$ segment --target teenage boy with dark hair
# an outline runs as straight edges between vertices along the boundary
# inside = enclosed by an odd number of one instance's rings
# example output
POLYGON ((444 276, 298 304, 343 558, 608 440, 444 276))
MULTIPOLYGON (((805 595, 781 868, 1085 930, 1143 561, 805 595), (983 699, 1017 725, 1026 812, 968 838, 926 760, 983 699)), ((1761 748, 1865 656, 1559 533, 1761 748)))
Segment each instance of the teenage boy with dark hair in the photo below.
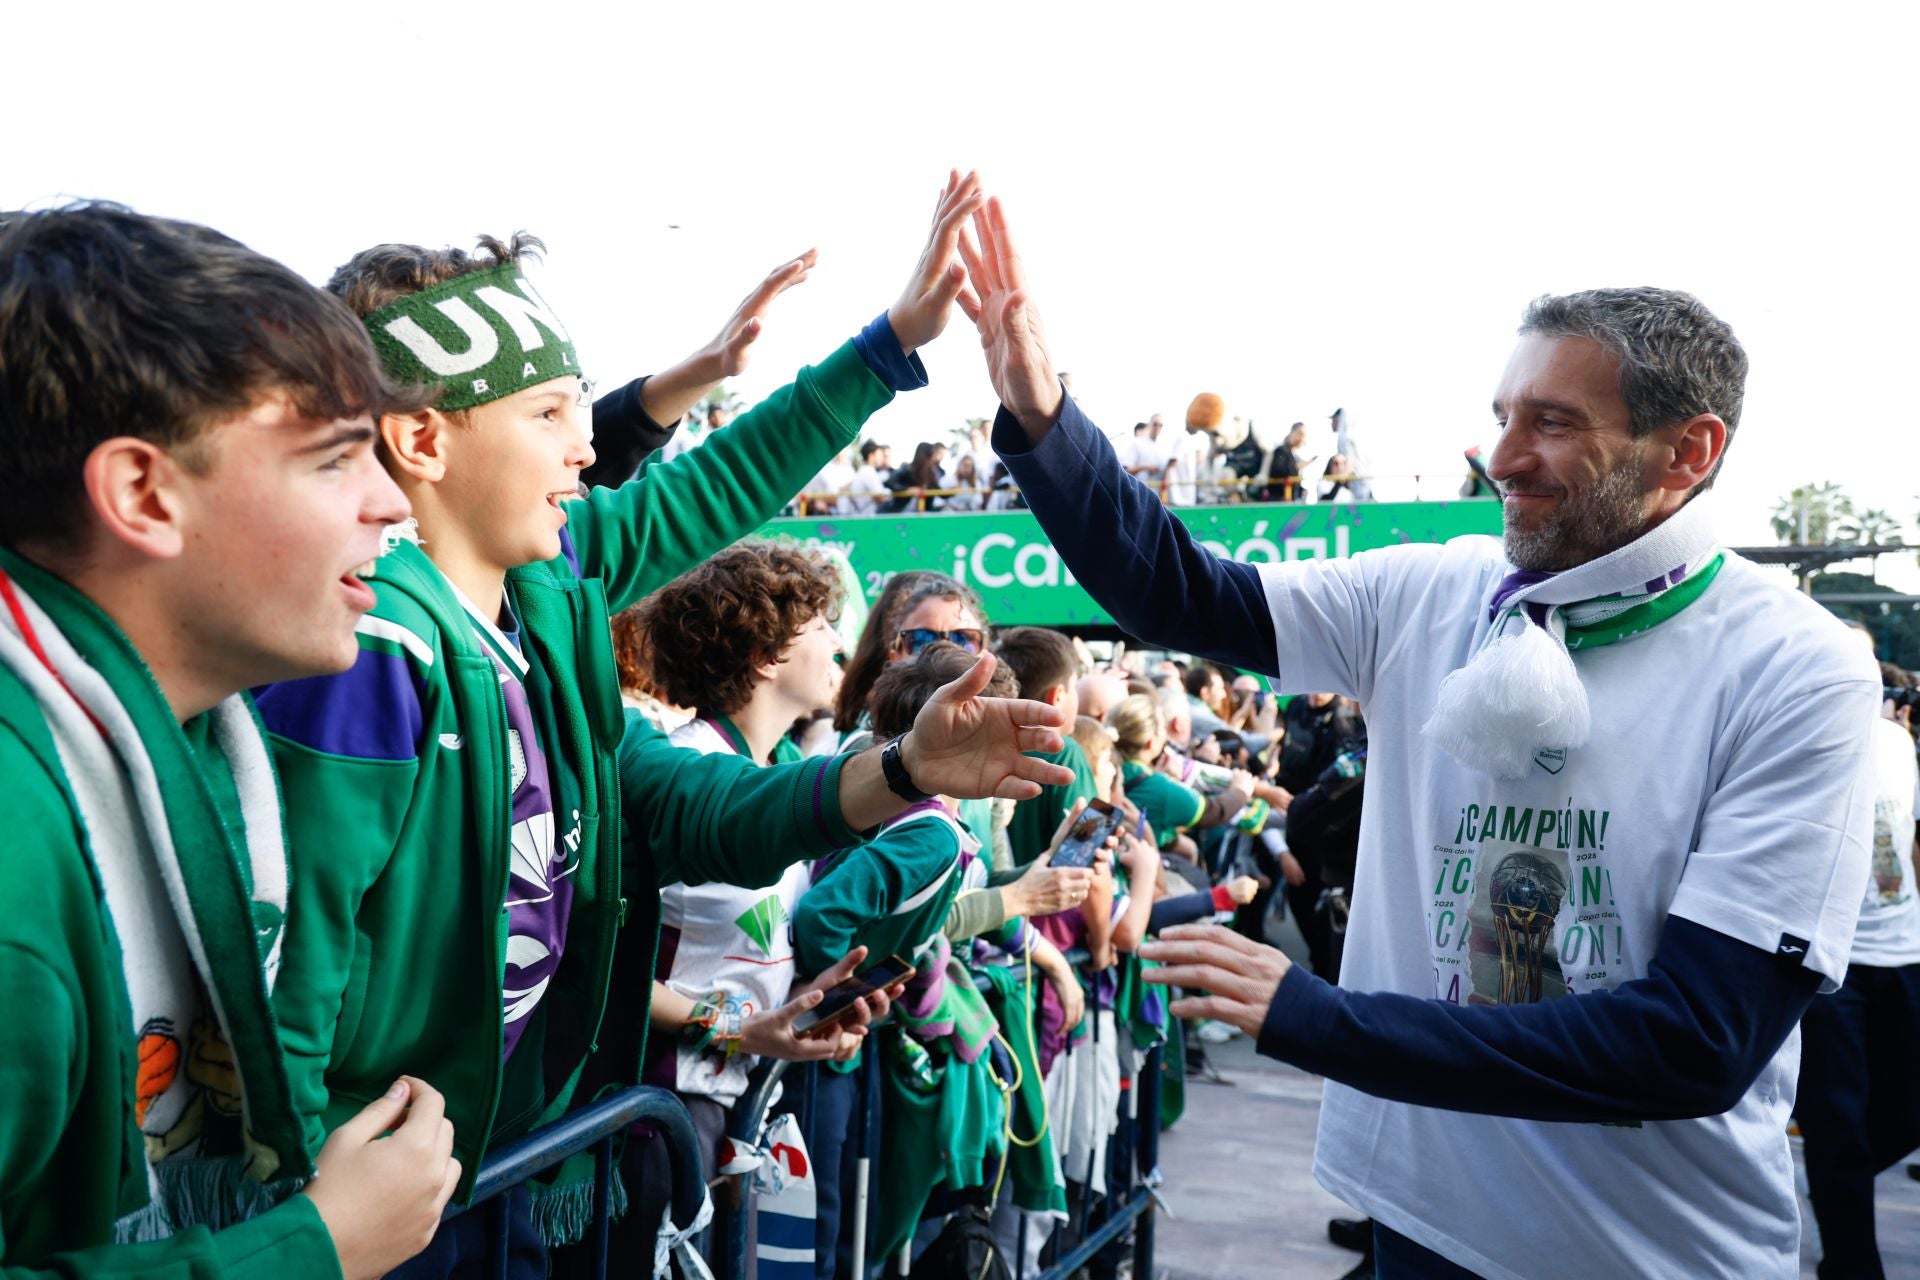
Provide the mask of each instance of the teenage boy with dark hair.
MULTIPOLYGON (((1059 710, 1070 727, 1078 714, 1077 661, 1071 642, 1063 633, 1039 627, 1014 627, 1001 630, 995 642, 995 654, 1013 670, 1022 696, 1047 703, 1059 710)), ((1014 864, 1024 867, 1046 849, 1061 821, 1076 802, 1098 798, 1092 771, 1083 751, 1070 735, 1065 737, 1060 751, 1044 759, 1073 772, 1070 784, 1045 787, 1037 798, 1018 803, 1007 831, 1014 864)))
POLYGON ((11 1276, 93 1273, 378 1277, 429 1238, 459 1173, 439 1094, 418 1080, 389 1077, 310 1161, 268 1005, 281 954, 289 877, 279 803, 264 737, 241 690, 263 681, 344 669, 354 658, 353 627, 374 600, 355 569, 376 555, 383 526, 406 515, 406 502, 373 458, 372 413, 411 407, 383 378, 364 333, 346 310, 284 267, 211 230, 96 203, 8 217, 0 235, 0 765, 9 785, 10 837, 0 844, 0 876, 31 891, 32 906, 0 913, 0 955, 7 957, 9 1011, 0 1028, 0 1265, 11 1276))
MULTIPOLYGON (((631 905, 649 947, 659 905, 651 883, 621 897, 621 817, 667 879, 767 883, 799 848, 812 856, 854 842, 841 815, 871 825, 892 809, 861 808, 861 796, 887 795, 880 760, 820 761, 764 772, 725 757, 699 757, 696 769, 642 729, 621 748, 622 720, 607 618, 770 517, 892 394, 924 380, 913 350, 939 335, 958 285, 953 255, 958 223, 978 204, 976 180, 954 175, 941 199, 928 245, 901 298, 858 337, 697 450, 624 487, 572 501, 579 471, 595 459, 582 419, 580 371, 565 329, 520 273, 514 246, 491 243, 485 259, 390 245, 366 252, 335 274, 332 290, 357 302, 390 375, 435 387, 434 407, 380 418, 386 463, 413 502, 419 541, 402 540, 375 567, 378 602, 359 628, 360 660, 340 677, 280 685, 259 695, 282 770, 299 881, 290 914, 296 925, 276 1003, 302 1113, 333 1126, 398 1061, 442 1085, 469 1175, 457 1193, 464 1199, 489 1141, 556 1117, 570 1103, 608 1001, 615 936, 631 905), (760 851, 775 819, 794 829, 773 866, 760 851)), ((982 705, 956 693, 935 732, 890 758, 889 780, 926 777, 956 758, 974 766, 961 787, 1051 776, 1037 761, 976 759, 971 747, 1054 737, 1014 723, 1020 704, 982 705)), ((516 1265, 543 1270, 541 1243, 583 1219, 588 1187, 572 1182, 544 1197, 538 1234, 527 1195, 514 1197, 516 1265)), ((444 1230, 412 1273, 450 1273, 489 1246, 477 1220, 444 1230)))

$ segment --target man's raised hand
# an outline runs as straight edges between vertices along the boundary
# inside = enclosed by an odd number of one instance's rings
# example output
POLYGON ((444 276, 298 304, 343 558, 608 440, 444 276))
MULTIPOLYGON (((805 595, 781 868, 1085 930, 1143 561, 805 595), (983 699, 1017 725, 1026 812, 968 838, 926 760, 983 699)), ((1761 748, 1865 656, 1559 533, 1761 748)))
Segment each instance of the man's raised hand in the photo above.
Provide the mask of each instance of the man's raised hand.
POLYGON ((963 232, 959 247, 972 288, 960 292, 959 305, 978 330, 988 365, 989 376, 1002 403, 1019 422, 1031 442, 1037 444, 1058 417, 1064 394, 1052 365, 1040 317, 1029 297, 1024 264, 1010 236, 1001 202, 995 197, 972 219, 977 245, 963 232))
POLYGON ((933 341, 945 328, 957 295, 962 291, 965 274, 956 254, 963 223, 980 208, 982 201, 977 174, 969 172, 964 178, 954 169, 937 203, 928 241, 901 296, 888 310, 888 320, 902 349, 909 354, 933 341))
POLYGON ((982 653, 967 672, 935 693, 922 708, 901 743, 902 762, 915 786, 923 792, 962 798, 998 797, 1019 800, 1037 797, 1044 785, 1067 785, 1074 779, 1071 770, 1028 756, 1027 752, 1053 753, 1061 750, 1065 718, 1057 708, 1038 700, 981 697, 998 661, 991 653, 982 653))

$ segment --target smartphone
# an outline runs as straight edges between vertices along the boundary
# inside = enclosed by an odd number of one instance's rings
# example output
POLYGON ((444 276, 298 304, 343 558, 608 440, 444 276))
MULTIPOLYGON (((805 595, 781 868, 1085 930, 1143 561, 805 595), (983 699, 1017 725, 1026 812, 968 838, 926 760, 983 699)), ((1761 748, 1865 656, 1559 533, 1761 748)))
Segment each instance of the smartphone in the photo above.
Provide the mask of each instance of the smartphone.
POLYGON ((820 1004, 799 1014, 792 1024, 793 1032, 798 1035, 825 1027, 842 1019, 850 1013, 859 999, 910 980, 916 975, 916 968, 908 961, 895 955, 867 967, 828 990, 820 1004))
POLYGON ((1108 837, 1116 833, 1123 820, 1111 804, 1095 798, 1089 802, 1051 859, 1053 867, 1090 867, 1095 860, 1096 851, 1103 846, 1108 837))

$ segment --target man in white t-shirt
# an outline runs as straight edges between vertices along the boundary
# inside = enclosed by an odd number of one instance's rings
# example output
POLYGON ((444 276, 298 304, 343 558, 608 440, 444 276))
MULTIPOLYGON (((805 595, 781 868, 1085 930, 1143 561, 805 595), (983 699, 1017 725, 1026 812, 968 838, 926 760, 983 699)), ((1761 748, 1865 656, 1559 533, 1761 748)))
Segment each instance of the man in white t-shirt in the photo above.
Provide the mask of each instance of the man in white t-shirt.
POLYGON ((1212 994, 1174 1002, 1176 1015, 1219 1018, 1257 1036, 1260 1050, 1326 1076, 1315 1170, 1322 1185, 1375 1219, 1378 1276, 1796 1276, 1799 1227, 1786 1127, 1799 1063, 1798 1022, 1817 992, 1842 981, 1868 871, 1872 804, 1859 749, 1878 704, 1878 673, 1826 611, 1717 545, 1700 492, 1711 482, 1739 416, 1747 359, 1728 328, 1689 295, 1654 289, 1605 290, 1535 301, 1494 399, 1502 433, 1489 470, 1505 492, 1505 537, 1398 546, 1346 558, 1244 566, 1214 557, 1119 467, 1104 439, 1053 378, 1021 265, 992 203, 979 249, 963 248, 977 293, 964 294, 1003 405, 994 436, 1043 528, 1082 585, 1129 635, 1275 677, 1283 691, 1331 690, 1360 700, 1370 729, 1367 796, 1341 982, 1337 989, 1230 930, 1184 925, 1150 948, 1162 979, 1212 994))
POLYGON ((804 492, 809 495, 805 514, 817 516, 843 515, 852 514, 852 500, 849 494, 856 472, 853 462, 854 449, 850 447, 834 456, 816 477, 809 482, 804 492))
POLYGON ((849 501, 853 514, 872 514, 878 509, 879 495, 889 495, 886 483, 892 472, 890 447, 869 439, 860 446, 861 464, 849 485, 849 501))
POLYGON ((1165 463, 1166 501, 1173 506, 1191 506, 1202 501, 1213 501, 1214 488, 1201 482, 1211 476, 1210 463, 1214 436, 1225 416, 1224 402, 1213 393, 1200 393, 1188 407, 1185 431, 1173 445, 1165 463))
MULTIPOLYGON (((1882 1276, 1883 1272, 1876 1241, 1874 1177, 1920 1145, 1920 1092, 1913 1077, 1920 1064, 1920 895, 1916 895, 1916 809, 1920 802, 1920 776, 1913 737, 1892 718, 1891 704, 1873 725, 1869 751, 1873 771, 1871 867, 1844 985, 1838 992, 1814 1002, 1802 1023, 1803 1055, 1795 1110, 1803 1136, 1809 1195, 1820 1231, 1822 1277, 1882 1276)), ((1883 667, 1885 685, 1905 683, 1898 668, 1883 667)))

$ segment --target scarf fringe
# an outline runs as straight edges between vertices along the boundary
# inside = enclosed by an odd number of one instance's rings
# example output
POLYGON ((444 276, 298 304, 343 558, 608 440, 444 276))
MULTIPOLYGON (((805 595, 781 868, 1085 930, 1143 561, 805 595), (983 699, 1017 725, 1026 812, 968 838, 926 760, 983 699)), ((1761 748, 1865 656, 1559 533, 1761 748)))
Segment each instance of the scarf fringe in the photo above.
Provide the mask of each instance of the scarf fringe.
POLYGON ((167 1238, 184 1226, 200 1225, 217 1232, 251 1219, 279 1205, 305 1185, 306 1179, 287 1179, 264 1184, 247 1175, 246 1157, 166 1160, 151 1168, 154 1197, 147 1206, 121 1218, 115 1225, 115 1243, 133 1243, 167 1238))
MULTIPOLYGON (((593 1178, 589 1176, 557 1185, 531 1187, 530 1211, 534 1224, 544 1244, 550 1249, 578 1242, 584 1238, 593 1221, 595 1195, 593 1178)), ((615 1221, 624 1216, 629 1207, 629 1199, 618 1160, 612 1165, 611 1216, 615 1221)))

